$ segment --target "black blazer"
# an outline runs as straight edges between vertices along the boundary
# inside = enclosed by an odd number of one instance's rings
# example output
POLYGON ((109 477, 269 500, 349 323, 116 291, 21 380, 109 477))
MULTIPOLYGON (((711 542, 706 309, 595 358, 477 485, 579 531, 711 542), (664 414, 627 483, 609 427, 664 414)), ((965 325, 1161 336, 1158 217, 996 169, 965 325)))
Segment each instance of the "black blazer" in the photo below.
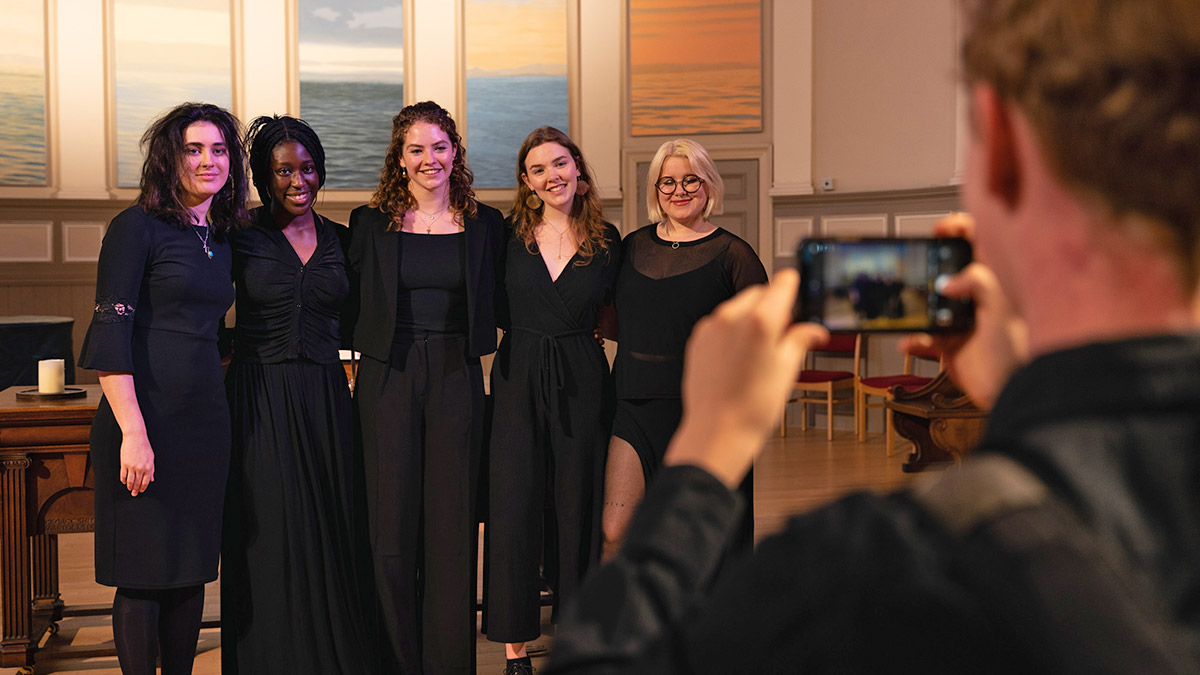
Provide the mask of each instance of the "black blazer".
MULTIPOLYGON (((343 314, 343 325, 353 331, 348 337, 354 349, 377 361, 388 362, 394 337, 398 288, 398 260, 401 237, 398 232, 387 232, 390 218, 375 207, 359 206, 350 215, 350 242, 346 256, 351 285, 351 296, 343 314)), ((468 357, 478 357, 494 352, 496 347, 495 290, 504 232, 503 219, 498 209, 479 203, 477 217, 465 219, 466 247, 466 274, 468 325, 468 357)))

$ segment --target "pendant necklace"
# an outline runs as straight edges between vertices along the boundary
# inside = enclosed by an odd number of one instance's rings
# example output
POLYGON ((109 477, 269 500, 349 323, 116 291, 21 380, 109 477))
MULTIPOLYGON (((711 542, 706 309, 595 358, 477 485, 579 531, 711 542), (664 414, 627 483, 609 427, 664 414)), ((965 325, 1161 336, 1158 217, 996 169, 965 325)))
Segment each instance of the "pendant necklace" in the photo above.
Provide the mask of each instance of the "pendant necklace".
POLYGON ((432 225, 437 219, 439 217, 448 210, 449 204, 447 203, 442 209, 431 215, 414 207, 414 211, 422 216, 426 218, 426 234, 431 234, 432 225))
POLYGON ((670 242, 672 250, 680 248, 680 240, 674 240, 670 239, 666 236, 667 230, 667 226, 664 222, 663 226, 664 234, 663 239, 670 242))
POLYGON ((558 234, 558 247, 557 260, 562 260, 562 246, 563 238, 569 229, 569 224, 567 229, 560 231, 547 221, 543 221, 545 224, 558 234))
POLYGON ((209 237, 211 228, 209 224, 203 225, 192 225, 192 227, 197 229, 193 230, 193 231, 200 240, 204 251, 209 259, 213 260, 213 253, 209 245, 209 237), (202 226, 204 229, 204 236, 200 235, 199 230, 202 226))

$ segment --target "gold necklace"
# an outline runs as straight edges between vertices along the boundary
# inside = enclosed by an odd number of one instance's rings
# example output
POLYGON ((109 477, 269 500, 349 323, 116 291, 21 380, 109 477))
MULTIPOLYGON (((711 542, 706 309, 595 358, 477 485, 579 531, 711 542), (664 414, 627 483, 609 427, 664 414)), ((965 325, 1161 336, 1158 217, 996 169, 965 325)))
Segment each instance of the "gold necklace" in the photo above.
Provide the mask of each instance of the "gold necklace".
POLYGON ((563 237, 570 228, 569 224, 566 229, 560 231, 550 223, 547 220, 542 222, 558 234, 558 245, 557 260, 562 260, 562 245, 563 237))
POLYGON ((431 234, 432 226, 437 219, 450 208, 448 202, 442 209, 431 215, 426 213, 418 208, 414 207, 414 212, 425 217, 427 221, 426 226, 426 234, 431 234))

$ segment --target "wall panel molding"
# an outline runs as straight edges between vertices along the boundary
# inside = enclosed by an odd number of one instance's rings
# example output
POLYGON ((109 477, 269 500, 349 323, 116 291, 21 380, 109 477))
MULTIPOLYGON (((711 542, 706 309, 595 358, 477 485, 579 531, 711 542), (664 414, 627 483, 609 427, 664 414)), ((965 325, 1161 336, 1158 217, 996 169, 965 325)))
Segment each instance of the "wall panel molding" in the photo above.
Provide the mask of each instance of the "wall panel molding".
POLYGON ((54 222, 0 222, 0 263, 53 263, 54 222))

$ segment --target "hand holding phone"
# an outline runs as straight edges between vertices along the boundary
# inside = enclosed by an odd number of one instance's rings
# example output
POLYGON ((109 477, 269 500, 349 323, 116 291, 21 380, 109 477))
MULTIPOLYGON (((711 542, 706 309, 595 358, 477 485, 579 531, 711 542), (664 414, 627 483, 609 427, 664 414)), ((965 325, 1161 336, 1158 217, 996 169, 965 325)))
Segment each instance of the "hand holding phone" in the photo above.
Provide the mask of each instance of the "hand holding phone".
POLYGON ((971 244, 963 238, 815 238, 802 241, 797 252, 802 285, 797 300, 796 320, 819 323, 832 331, 861 332, 964 332, 973 327, 974 311, 971 301, 943 296, 940 290, 946 279, 962 270, 972 259, 971 244))

